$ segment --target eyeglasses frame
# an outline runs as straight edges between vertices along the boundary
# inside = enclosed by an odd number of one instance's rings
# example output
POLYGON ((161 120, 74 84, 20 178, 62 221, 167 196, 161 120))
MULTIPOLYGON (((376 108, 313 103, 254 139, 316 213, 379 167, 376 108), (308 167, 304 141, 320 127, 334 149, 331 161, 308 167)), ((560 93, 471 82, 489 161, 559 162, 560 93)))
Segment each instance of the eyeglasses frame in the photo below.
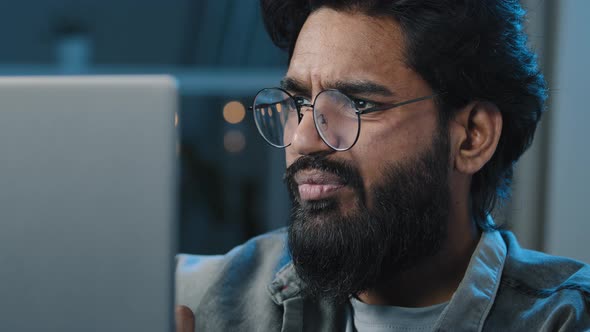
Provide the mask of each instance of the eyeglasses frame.
MULTIPOLYGON (((297 99, 287 91, 279 87, 274 87, 270 88, 263 88, 256 93, 254 100, 263 91, 273 89, 282 91, 293 100, 296 106, 299 126, 303 118, 302 107, 307 107, 312 109, 312 115, 315 128, 325 144, 332 149, 339 152, 349 151, 357 142, 360 135, 361 127, 361 115, 367 114, 379 111, 387 110, 429 99, 434 98, 444 93, 438 93, 409 100, 397 103, 382 104, 368 109, 358 110, 355 105, 354 109, 358 121, 356 137, 350 147, 343 149, 334 148, 331 144, 327 142, 320 130, 319 130, 315 115, 315 106, 317 99, 322 93, 332 91, 340 93, 354 103, 353 99, 344 93, 336 89, 328 89, 320 91, 314 98, 313 103, 309 104, 299 103, 297 99)), ((286 148, 292 144, 292 142, 283 146, 277 145, 271 142, 263 135, 261 135, 267 143, 274 147, 283 149, 286 148)), ((259 132, 263 132, 255 119, 255 123, 259 132)), ((248 107, 248 110, 254 111, 254 105, 248 107)))

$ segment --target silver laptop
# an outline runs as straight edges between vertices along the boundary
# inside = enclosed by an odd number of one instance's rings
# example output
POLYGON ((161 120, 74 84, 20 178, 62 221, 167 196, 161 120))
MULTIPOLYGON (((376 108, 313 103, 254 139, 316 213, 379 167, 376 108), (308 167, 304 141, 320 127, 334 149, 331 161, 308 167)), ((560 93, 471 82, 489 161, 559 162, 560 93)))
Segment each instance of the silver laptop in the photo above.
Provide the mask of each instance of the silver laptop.
POLYGON ((175 114, 177 106, 176 82, 168 76, 105 76, 101 77, 0 77, 0 331, 170 331, 173 326, 173 279, 177 228, 175 223, 176 145, 175 114))

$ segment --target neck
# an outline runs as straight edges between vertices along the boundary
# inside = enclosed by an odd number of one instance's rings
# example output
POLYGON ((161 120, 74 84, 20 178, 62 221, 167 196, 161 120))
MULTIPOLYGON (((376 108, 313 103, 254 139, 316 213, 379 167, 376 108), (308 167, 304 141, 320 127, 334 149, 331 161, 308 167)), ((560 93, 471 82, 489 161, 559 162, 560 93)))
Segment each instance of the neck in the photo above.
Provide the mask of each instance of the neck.
POLYGON ((449 301, 463 278, 480 237, 480 233, 467 212, 465 216, 450 218, 448 236, 441 249, 437 254, 424 260, 417 265, 400 273, 385 284, 357 295, 358 299, 367 304, 409 307, 425 307, 449 301))

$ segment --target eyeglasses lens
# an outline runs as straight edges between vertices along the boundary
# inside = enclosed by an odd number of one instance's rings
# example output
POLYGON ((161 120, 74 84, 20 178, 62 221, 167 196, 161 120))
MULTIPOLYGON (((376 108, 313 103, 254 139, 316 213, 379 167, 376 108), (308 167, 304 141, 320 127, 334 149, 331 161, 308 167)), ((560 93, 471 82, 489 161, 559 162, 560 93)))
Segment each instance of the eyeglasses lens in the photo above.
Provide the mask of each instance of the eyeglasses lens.
POLYGON ((288 146, 291 142, 294 131, 298 124, 297 111, 295 101, 287 93, 280 89, 271 88, 262 90, 258 93, 255 99, 253 108, 254 112, 255 122, 260 133, 267 142, 276 147, 282 148, 288 146))
POLYGON ((314 116, 317 130, 324 141, 333 149, 341 151, 349 149, 355 142, 358 134, 359 120, 355 110, 354 104, 350 98, 336 90, 325 90, 318 95, 315 101, 315 106, 314 116))

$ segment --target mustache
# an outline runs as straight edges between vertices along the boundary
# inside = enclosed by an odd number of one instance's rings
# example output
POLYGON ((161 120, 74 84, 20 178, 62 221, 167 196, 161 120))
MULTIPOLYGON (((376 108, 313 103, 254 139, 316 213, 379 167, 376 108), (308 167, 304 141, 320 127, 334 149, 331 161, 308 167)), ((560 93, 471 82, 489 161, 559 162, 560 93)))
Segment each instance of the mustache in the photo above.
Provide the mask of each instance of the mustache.
POLYGON ((331 173, 339 177, 346 185, 351 187, 364 197, 364 190, 362 178, 358 169, 351 162, 338 160, 329 159, 324 155, 317 154, 319 155, 306 155, 299 158, 287 168, 283 178, 284 182, 293 193, 297 191, 297 184, 294 179, 295 175, 299 172, 305 170, 318 170, 324 172, 331 173))

